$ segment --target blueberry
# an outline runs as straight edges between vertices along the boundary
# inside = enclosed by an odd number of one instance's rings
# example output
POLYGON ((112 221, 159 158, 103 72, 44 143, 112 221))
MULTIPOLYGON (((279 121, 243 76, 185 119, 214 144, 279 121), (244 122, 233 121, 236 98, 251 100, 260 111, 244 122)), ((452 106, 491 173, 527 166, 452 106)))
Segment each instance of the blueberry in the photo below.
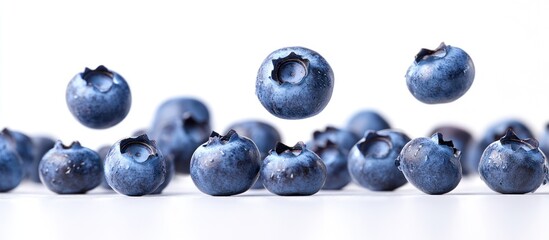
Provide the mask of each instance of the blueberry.
MULTIPOLYGON (((261 162, 268 155, 270 150, 275 148, 277 142, 281 142, 281 136, 278 130, 273 126, 269 123, 257 120, 248 120, 234 123, 228 128, 234 130, 242 136, 250 138, 254 142, 258 148, 260 152, 260 156, 261 162)), ((252 189, 260 189, 264 188, 261 181, 257 181, 252 187, 252 189)))
POLYGON ((105 160, 104 170, 107 182, 112 189, 121 194, 132 196, 142 196, 153 192, 164 182, 166 175, 166 164, 164 156, 158 149, 154 140, 150 140, 146 134, 141 136, 127 138, 117 141, 111 148, 105 160))
POLYGON ((546 157, 549 156, 549 123, 547 123, 544 130, 542 135, 539 141, 539 147, 542 151, 546 157))
POLYGON ((164 181, 157 189, 150 194, 161 194, 164 189, 169 185, 175 174, 175 167, 173 159, 171 155, 165 157, 165 161, 166 173, 164 181))
POLYGON ((381 131, 368 130, 363 138, 355 144, 348 156, 348 168, 353 180, 363 187, 373 191, 392 191, 404 185, 407 181, 404 175, 395 165, 395 161, 403 148, 411 139, 405 134, 396 130, 386 129, 381 131))
POLYGON ((0 192, 7 192, 14 189, 19 185, 23 178, 23 163, 19 155, 16 150, 15 142, 12 136, 8 136, 9 132, 2 131, 0 134, 0 192))
POLYGON ((190 174, 193 181, 197 188, 203 193, 214 196, 227 196, 239 194, 248 190, 257 181, 260 168, 260 153, 254 142, 248 138, 239 136, 234 130, 230 130, 224 137, 213 131, 208 141, 196 149, 191 159, 190 174))
POLYGON ((339 129, 332 126, 327 126, 324 131, 315 131, 313 134, 313 138, 307 145, 314 151, 316 148, 316 146, 325 146, 329 142, 333 143, 341 149, 346 155, 360 138, 351 132, 343 129, 339 129))
POLYGON ((84 72, 76 74, 69 83, 66 90, 66 101, 70 111, 77 120, 86 127, 97 129, 103 129, 111 127, 122 121, 127 115, 130 109, 132 100, 129 87, 124 78, 116 72, 109 70, 105 66, 100 66, 93 70, 86 68, 84 72))
POLYGON ((77 141, 68 146, 63 145, 61 141, 57 141, 54 147, 45 154, 39 164, 39 175, 42 182, 49 190, 59 194, 77 194, 84 193, 97 187, 101 182, 103 172, 100 157, 96 152, 88 148, 84 147, 77 141))
POLYGON ((326 167, 326 179, 325 183, 321 189, 328 190, 340 190, 346 186, 352 180, 347 167, 347 160, 348 152, 344 150, 336 144, 331 142, 332 141, 327 141, 323 146, 318 145, 312 150, 321 158, 324 163, 326 167))
POLYGON ((455 101, 466 93, 472 85, 475 74, 475 68, 473 62, 468 54, 460 48, 454 47, 441 43, 437 49, 433 50, 423 49, 416 55, 414 63, 408 69, 406 75, 407 86, 409 90, 415 98, 424 103, 430 104, 445 103, 455 101))
POLYGON ((372 130, 376 131, 390 128, 390 124, 388 123, 386 119, 377 112, 373 110, 361 110, 352 115, 347 124, 345 129, 352 132, 359 138, 363 137, 367 130, 372 130))
POLYGON ((435 134, 435 133, 439 132, 449 140, 453 142, 455 148, 459 149, 462 157, 460 159, 462 167, 462 175, 465 176, 473 174, 464 166, 466 165, 465 160, 467 155, 472 142, 474 141, 472 136, 470 132, 461 127, 456 126, 452 125, 442 125, 435 128, 431 131, 429 135, 435 134))
POLYGON ((44 155, 55 146, 55 140, 50 137, 46 136, 36 136, 31 138, 33 145, 33 161, 31 166, 28 170, 27 175, 33 182, 40 183, 39 170, 38 172, 40 162, 44 155))
POLYGON ((263 62, 258 72, 256 83, 256 95, 263 106, 272 114, 277 117, 285 119, 301 119, 311 117, 321 112, 326 106, 330 100, 333 91, 334 83, 334 75, 332 69, 324 58, 316 52, 306 48, 300 47, 287 47, 272 52, 263 62))
POLYGON ((465 160, 461 160, 464 164, 463 168, 468 172, 478 174, 478 168, 480 159, 483 152, 489 144, 499 140, 500 138, 504 136, 508 128, 511 128, 516 134, 520 139, 532 138, 534 137, 530 129, 521 121, 517 119, 505 119, 494 123, 486 130, 482 138, 477 142, 472 142, 468 148, 465 156, 465 160))
POLYGON ((452 191, 459 183, 462 177, 462 173, 460 161, 460 153, 458 149, 454 148, 452 141, 444 141, 441 133, 434 133, 431 138, 422 137, 414 139, 407 143, 399 155, 395 163, 402 172, 408 181, 414 186, 425 193, 430 194, 443 194, 452 191))
POLYGON ((24 172, 24 178, 31 178, 36 171, 34 168, 34 146, 31 138, 27 135, 21 132, 8 129, 9 128, 3 128, 2 133, 5 137, 10 138, 14 145, 18 155, 22 161, 24 172))
POLYGON ((183 97, 171 98, 163 102, 157 109, 153 122, 148 130, 148 134, 151 138, 156 140, 161 151, 168 158, 172 160, 177 173, 189 173, 189 167, 190 159, 195 149, 203 143, 207 141, 211 131, 210 116, 207 106, 201 101, 195 98, 183 97))
POLYGON ((281 143, 277 144, 276 148, 271 151, 270 155, 265 158, 262 164, 261 171, 261 177, 264 185, 267 190, 275 194, 283 196, 299 196, 312 195, 318 192, 324 186, 327 176, 327 171, 325 165, 319 156, 307 148, 303 142, 298 142, 295 146, 291 147, 285 145, 281 143))
MULTIPOLYGON (((108 154, 111 148, 111 145, 104 145, 97 149, 97 151, 96 151, 100 157, 102 164, 104 167, 106 157, 108 154)), ((105 189, 109 190, 113 190, 112 189, 108 184, 104 175, 103 177, 100 186, 105 189)))
POLYGON ((198 122, 193 116, 188 113, 185 113, 182 119, 175 120, 170 124, 166 124, 156 136, 158 147, 170 162, 167 168, 174 168, 177 172, 184 173, 189 173, 190 163, 193 152, 203 143, 208 140, 204 138, 204 133, 210 130, 210 125, 203 122, 198 122))
POLYGON ((547 175, 546 157, 541 151, 538 146, 538 142, 534 138, 521 139, 514 133, 512 129, 508 129, 505 135, 501 139, 490 144, 483 153, 480 161, 478 170, 481 178, 493 191, 506 194, 520 194, 534 192, 544 181, 547 175))

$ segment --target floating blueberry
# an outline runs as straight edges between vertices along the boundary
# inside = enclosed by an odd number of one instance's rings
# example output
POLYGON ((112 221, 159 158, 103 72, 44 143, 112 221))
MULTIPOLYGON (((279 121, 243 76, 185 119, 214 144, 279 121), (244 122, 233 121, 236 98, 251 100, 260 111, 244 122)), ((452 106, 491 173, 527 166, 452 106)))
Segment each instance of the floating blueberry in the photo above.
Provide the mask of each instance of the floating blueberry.
POLYGON ((512 129, 508 129, 505 136, 489 145, 482 155, 479 165, 479 173, 482 180, 494 191, 505 194, 521 194, 533 192, 543 183, 547 176, 547 161, 545 156, 538 147, 538 143, 534 138, 521 139, 514 133, 512 129))
POLYGON ((141 136, 127 138, 120 140, 112 146, 106 158, 104 167, 105 175, 107 182, 112 189, 121 194, 132 196, 142 196, 153 192, 164 182, 166 175, 166 165, 164 157, 158 149, 154 140, 150 140, 147 135, 139 135, 141 136))
POLYGON ((406 144, 395 162, 406 178, 412 185, 427 194, 443 194, 452 191, 460 182, 462 175, 460 160, 460 153, 458 149, 454 148, 452 141, 444 141, 441 133, 434 133, 431 138, 422 137, 414 139, 406 144))
POLYGON ((353 132, 359 139, 364 136, 365 132, 368 130, 372 130, 376 131, 390 128, 390 125, 384 117, 380 115, 377 111, 371 110, 361 110, 352 115, 347 124, 346 127, 347 130, 353 132))
POLYGON ((101 182, 103 174, 101 161, 99 155, 94 151, 88 148, 83 147, 77 140, 68 146, 63 145, 61 141, 57 141, 54 147, 45 154, 39 164, 39 175, 42 183, 50 190, 59 194, 79 194, 88 192, 98 186, 101 182))
POLYGON ((298 142, 295 146, 291 147, 278 143, 275 149, 271 151, 270 155, 265 158, 262 164, 261 171, 261 175, 264 186, 269 191, 275 194, 283 196, 299 196, 312 195, 316 193, 322 188, 325 183, 327 175, 326 166, 317 154, 307 148, 303 142, 298 142))
POLYGON ((430 104, 445 103, 455 101, 466 93, 472 85, 475 75, 475 68, 473 62, 468 54, 461 49, 441 43, 439 47, 434 50, 423 49, 416 55, 414 63, 408 69, 406 75, 407 86, 409 90, 415 98, 424 103, 430 104))
POLYGON ((212 133, 208 141, 196 149, 191 159, 190 172, 192 180, 198 189, 206 194, 214 196, 227 196, 239 194, 248 190, 257 181, 260 168, 260 153, 254 142, 248 138, 239 136, 234 130, 230 130, 224 137, 215 132, 212 133))
POLYGON ((327 61, 318 53, 309 49, 301 47, 287 47, 275 51, 268 56, 263 62, 258 72, 256 83, 256 95, 263 106, 272 114, 277 117, 285 119, 302 119, 314 116, 322 111, 326 106, 330 100, 334 86, 334 75, 332 70, 327 61))
POLYGON ((112 127, 122 121, 128 115, 131 105, 131 93, 128 85, 124 78, 116 72, 112 71, 101 65, 94 70, 88 68, 82 73, 78 73, 69 83, 66 90, 66 101, 70 111, 77 120, 86 127, 97 129, 103 129, 112 127))
POLYGON ((403 174, 395 165, 395 161, 403 148, 411 139, 405 134, 396 130, 386 129, 381 131, 368 130, 365 135, 351 150, 348 157, 348 168, 353 180, 363 187, 373 191, 392 191, 404 185, 407 181, 403 174))
MULTIPOLYGON (((257 120, 249 120, 245 121, 237 122, 231 125, 228 129, 232 129, 236 131, 239 135, 247 137, 251 139, 255 143, 258 148, 260 152, 261 158, 261 162, 268 155, 270 150, 275 148, 277 142, 281 142, 281 136, 278 130, 273 126, 269 123, 257 120)), ((256 183, 250 188, 255 189, 260 189, 264 188, 261 181, 256 181, 256 183)))
POLYGON ((12 190, 18 186, 22 180, 24 172, 23 167, 23 163, 16 149, 16 144, 13 136, 9 136, 9 131, 2 131, 0 134, 0 192, 7 192, 12 190))

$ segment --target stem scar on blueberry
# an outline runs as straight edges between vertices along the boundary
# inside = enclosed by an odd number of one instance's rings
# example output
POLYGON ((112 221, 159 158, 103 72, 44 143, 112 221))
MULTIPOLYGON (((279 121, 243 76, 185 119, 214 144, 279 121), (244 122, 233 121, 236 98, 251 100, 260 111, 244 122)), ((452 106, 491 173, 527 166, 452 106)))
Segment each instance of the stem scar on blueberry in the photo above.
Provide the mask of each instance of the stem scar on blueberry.
POLYGON ((513 130, 512 128, 507 128, 506 133, 502 138, 501 136, 500 142, 503 144, 511 144, 511 148, 514 150, 521 148, 525 150, 534 150, 538 148, 540 143, 536 140, 532 138, 522 139, 519 138, 513 130), (511 143, 523 143, 520 145, 516 145, 511 143), (525 145, 528 149, 524 149, 525 145))
POLYGON ((202 146, 204 146, 215 143, 218 143, 225 144, 229 142, 236 137, 238 137, 238 135, 234 129, 231 129, 223 136, 213 130, 211 134, 207 143, 202 146))
POLYGON ((289 83, 296 84, 302 81, 308 74, 309 60, 302 57, 294 52, 291 52, 289 55, 283 58, 275 59, 273 61, 274 68, 271 73, 273 80, 277 81, 280 84, 287 82, 289 83))
POLYGON ((144 134, 135 138, 131 138, 123 139, 120 143, 120 153, 130 155, 135 161, 140 162, 144 162, 150 158, 158 155, 157 149, 154 145, 154 141, 149 140, 148 135, 144 134))
MULTIPOLYGON (((305 144, 301 141, 300 141, 297 143, 292 147, 290 147, 280 142, 277 142, 277 143, 274 150, 277 154, 278 155, 280 155, 284 153, 291 153, 297 156, 302 153, 305 148, 305 144)), ((272 154, 272 149, 271 152, 272 154)))
POLYGON ((113 81, 114 79, 114 73, 108 70, 105 66, 101 65, 94 70, 88 69, 90 68, 85 68, 85 70, 81 75, 82 79, 86 80, 87 85, 93 86, 93 87, 101 92, 106 92, 111 88, 114 83, 113 81))
POLYGON ((425 60, 431 57, 436 57, 441 58, 445 56, 447 52, 446 51, 446 46, 444 42, 443 42, 434 50, 433 50, 422 48, 415 58, 415 63, 419 63, 420 61, 425 60))
POLYGON ((453 151, 454 156, 458 157, 461 153, 461 151, 454 147, 453 141, 451 140, 445 141, 443 138, 443 137, 442 133, 438 132, 434 134, 433 134, 431 138, 433 141, 437 142, 438 145, 444 145, 450 147, 453 151))
POLYGON ((357 145, 358 148, 363 156, 366 157, 370 156, 374 158, 385 158, 390 152, 393 147, 393 145, 389 137, 384 135, 380 135, 375 131, 369 130, 365 133, 364 140, 357 145), (370 151, 371 148, 374 151, 370 151))

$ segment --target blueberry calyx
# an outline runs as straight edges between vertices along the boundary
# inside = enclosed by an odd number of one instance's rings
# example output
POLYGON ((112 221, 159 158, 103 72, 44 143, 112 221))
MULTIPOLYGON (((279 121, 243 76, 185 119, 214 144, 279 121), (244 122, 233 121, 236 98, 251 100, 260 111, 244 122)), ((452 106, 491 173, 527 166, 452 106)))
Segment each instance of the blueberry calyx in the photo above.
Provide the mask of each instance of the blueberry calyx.
POLYGON ((82 148, 82 147, 79 141, 74 141, 69 145, 64 145, 61 140, 57 140, 54 146, 54 148, 60 150, 77 149, 82 148))
MULTIPOLYGON (((296 156, 301 154, 306 147, 304 143, 305 142, 299 141, 292 147, 286 145, 280 142, 277 142, 277 143, 274 150, 278 156, 284 153, 290 153, 296 156)), ((272 149, 271 152, 272 154, 272 149)))
POLYGON ((365 134, 364 139, 358 144, 357 148, 359 149, 361 154, 365 157, 370 156, 374 158, 381 159, 385 158, 390 153, 393 146, 392 142, 388 136, 378 134, 377 132, 372 130, 368 130, 365 134), (370 151, 369 152, 370 148, 375 148, 378 150, 370 151), (384 146, 378 144, 380 144, 386 145, 384 146), (384 149, 381 147, 385 147, 384 149))
POLYGON ((213 130, 210 136, 209 141, 204 145, 210 145, 216 143, 225 144, 232 141, 237 138, 238 138, 238 135, 234 129, 231 129, 223 136, 213 130))
POLYGON ((338 149, 339 147, 339 145, 333 141, 329 139, 320 143, 314 144, 313 145, 311 148, 312 151, 318 154, 319 154, 322 152, 332 149, 338 149))
POLYGON ((283 58, 274 59, 273 61, 274 68, 271 73, 272 79, 276 81, 280 84, 287 82, 293 84, 297 84, 308 75, 309 60, 302 57, 294 52, 291 52, 289 55, 283 58))
POLYGON ((17 143, 16 142, 15 137, 13 135, 12 131, 7 128, 2 128, 4 129, 0 132, 0 136, 1 135, 5 136, 8 141, 8 145, 9 144, 11 148, 15 148, 17 143))
POLYGON ((443 42, 434 50, 433 50, 422 48, 419 52, 415 57, 415 62, 416 64, 423 60, 424 60, 428 59, 432 57, 441 58, 445 56, 447 52, 447 45, 443 42))
POLYGON ((128 154, 132 156, 136 161, 140 162, 144 162, 152 157, 157 157, 158 153, 155 142, 154 140, 150 140, 146 134, 143 134, 139 136, 134 138, 130 137, 120 141, 120 154, 128 154))
POLYGON ((513 128, 508 128, 505 135, 501 137, 500 141, 502 145, 509 144, 511 144, 511 148, 514 150, 520 149, 529 150, 534 150, 538 148, 540 143, 536 140, 532 138, 522 139, 520 139, 512 129, 513 128), (518 146, 517 145, 512 143, 523 143, 518 146), (526 146, 529 149, 525 149, 526 146))
POLYGON ((92 86, 96 89, 101 92, 105 92, 109 91, 114 83, 114 73, 109 70, 104 66, 100 65, 94 70, 88 69, 90 68, 85 68, 84 72, 81 75, 82 79, 84 79, 87 83, 87 85, 92 86))
POLYGON ((209 126, 207 121, 199 121, 195 118, 191 112, 185 112, 183 115, 182 120, 181 122, 183 131, 187 133, 196 142, 202 142, 204 141, 203 136, 205 136, 205 132, 209 131, 209 126))
POLYGON ((438 132, 437 132, 432 135, 431 140, 438 144, 439 145, 441 145, 449 147, 453 150, 453 153, 456 157, 460 155, 462 153, 456 148, 455 148, 452 140, 445 141, 443 138, 443 137, 442 133, 438 132))

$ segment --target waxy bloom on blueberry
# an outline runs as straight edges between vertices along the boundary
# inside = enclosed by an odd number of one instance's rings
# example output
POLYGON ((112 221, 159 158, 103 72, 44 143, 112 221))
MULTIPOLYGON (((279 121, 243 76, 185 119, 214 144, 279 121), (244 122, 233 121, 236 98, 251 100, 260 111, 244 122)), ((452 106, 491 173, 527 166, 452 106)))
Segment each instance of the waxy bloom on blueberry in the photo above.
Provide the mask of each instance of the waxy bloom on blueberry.
POLYGON ((130 196, 140 196, 152 193, 165 181, 166 173, 166 163, 163 155, 157 148, 155 141, 149 139, 147 135, 139 135, 141 136, 127 138, 120 140, 113 145, 106 157, 104 168, 106 181, 112 189, 119 193, 130 196))
POLYGON ((260 167, 260 153, 254 142, 248 138, 239 136, 234 130, 230 130, 224 137, 215 132, 212 133, 208 141, 196 149, 192 156, 190 164, 190 174, 194 183, 199 190, 206 194, 214 196, 227 196, 239 194, 248 190, 258 179, 260 167))
POLYGON ((499 140, 494 142, 487 147, 483 153, 480 161, 478 170, 481 178, 491 189, 497 192, 507 194, 520 194, 534 192, 544 181, 547 177, 547 162, 546 157, 540 149, 537 141, 533 138, 521 139, 514 133, 512 129, 508 129, 506 135, 499 140))
POLYGON ((408 69, 405 77, 407 84, 409 90, 415 98, 424 103, 430 104, 445 103, 455 101, 466 93, 472 85, 475 75, 475 68, 473 62, 468 54, 461 49, 441 43, 437 49, 433 50, 423 49, 417 54, 413 63, 408 69))
POLYGON ((318 53, 309 49, 301 47, 287 47, 275 51, 266 58, 259 69, 256 81, 256 95, 263 106, 272 114, 277 117, 285 119, 304 119, 315 115, 321 112, 326 106, 330 100, 333 91, 334 83, 334 75, 332 70, 327 61, 318 53))
POLYGON ((84 193, 95 188, 102 182, 103 172, 100 156, 94 151, 88 148, 84 147, 77 141, 73 142, 68 146, 63 145, 61 141, 57 141, 54 147, 45 154, 39 164, 39 175, 42 182, 49 190, 59 194, 73 194, 84 193))
POLYGON ((281 143, 277 144, 276 148, 271 151, 270 155, 265 158, 262 164, 261 171, 261 177, 264 185, 267 190, 275 194, 283 196, 297 196, 312 195, 316 193, 322 188, 325 183, 327 175, 326 166, 317 154, 307 148, 303 142, 298 142, 295 146, 291 147, 281 143))
POLYGON ((2 131, 0 134, 0 192, 7 192, 15 188, 19 185, 23 178, 24 171, 23 162, 17 152, 15 140, 14 140, 9 131, 2 131))
POLYGON ((462 171, 460 161, 460 153, 458 149, 454 148, 452 141, 444 141, 441 133, 434 133, 431 138, 422 137, 414 139, 407 143, 402 150, 396 161, 397 166, 401 170, 408 181, 414 186, 420 190, 428 194, 443 194, 452 191, 459 183, 462 177, 462 171))
POLYGON ((130 109, 132 100, 130 90, 128 84, 122 76, 115 72, 110 70, 103 66, 100 66, 93 70, 86 68, 84 72, 76 75, 69 83, 66 90, 66 101, 70 111, 75 118, 82 124, 90 128, 99 129, 109 128, 121 122, 127 115, 130 109))

